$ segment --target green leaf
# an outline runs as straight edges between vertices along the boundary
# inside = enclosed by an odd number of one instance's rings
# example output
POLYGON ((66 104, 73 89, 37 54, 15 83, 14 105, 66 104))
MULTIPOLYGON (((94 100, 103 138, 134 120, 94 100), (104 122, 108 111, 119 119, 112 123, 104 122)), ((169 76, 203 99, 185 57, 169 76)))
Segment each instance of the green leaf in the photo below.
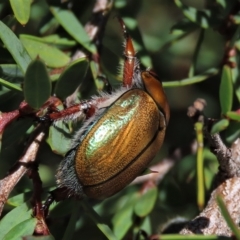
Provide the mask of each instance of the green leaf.
POLYGON ((44 61, 47 66, 54 68, 58 68, 66 66, 70 61, 70 57, 69 57, 64 53, 55 47, 46 44, 32 39, 26 38, 25 35, 20 35, 20 39, 25 48, 26 48, 32 59, 34 59, 38 56, 44 61))
POLYGON ((34 231, 37 221, 37 219, 35 218, 31 218, 22 222, 17 225, 16 225, 5 235, 3 239, 5 240, 22 239, 22 237, 29 235, 33 235, 32 234, 34 231))
POLYGON ((180 35, 184 33, 192 32, 192 31, 197 29, 198 27, 198 25, 197 25, 189 20, 190 19, 182 19, 182 20, 177 22, 173 27, 172 25, 170 32, 171 30, 171 34, 176 35, 180 35))
POLYGON ((203 148, 204 144, 203 135, 203 123, 199 122, 198 122, 194 124, 196 134, 197 144, 197 170, 197 202, 199 209, 203 209, 205 202, 205 194, 204 175, 204 167, 203 148))
MULTIPOLYGON (((232 15, 231 20, 236 24, 240 24, 240 15, 232 15)), ((237 46, 238 44, 238 50, 239 48, 239 40, 238 42, 237 46)))
MULTIPOLYGON (((13 228, 22 222, 29 219, 32 219, 32 215, 31 217, 32 211, 30 210, 29 212, 29 208, 27 204, 25 203, 15 208, 6 215, 3 218, 0 222, 0 229, 1 237, 5 236, 8 232, 10 232, 12 228, 13 228)), ((14 239, 13 237, 12 239, 14 239)))
POLYGON ((224 202, 220 196, 217 196, 217 200, 216 198, 219 207, 223 216, 227 223, 229 227, 235 236, 238 240, 240 239, 240 232, 237 225, 236 225, 232 219, 224 202))
POLYGON ((185 16, 190 20, 195 23, 199 24, 202 28, 206 28, 210 27, 210 23, 211 21, 210 16, 211 18, 212 12, 209 10, 202 10, 200 11, 195 8, 191 7, 188 6, 184 4, 179 0, 174 0, 176 5, 180 8, 185 16))
POLYGON ((226 113, 226 116, 232 120, 239 121, 240 121, 240 113, 231 111, 230 111, 226 113))
POLYGON ((59 35, 55 34, 44 37, 38 37, 31 35, 21 34, 21 38, 29 39, 31 40, 40 42, 53 45, 60 47, 64 47, 67 48, 72 47, 76 45, 76 41, 65 38, 61 38, 59 35))
POLYGON ((9 82, 1 78, 0 79, 0 85, 4 86, 9 89, 12 90, 20 91, 21 93, 22 89, 22 88, 15 84, 9 82))
POLYGON ((28 66, 31 61, 31 59, 28 53, 20 41, 16 36, 4 23, 0 21, 0 37, 3 42, 5 46, 11 54, 14 59, 20 68, 23 73, 25 73, 28 66))
POLYGON ((70 35, 79 43, 85 48, 89 51, 93 53, 97 53, 95 52, 97 51, 95 45, 91 43, 91 41, 84 28, 72 11, 58 8, 56 7, 51 7, 50 9, 53 14, 58 21, 61 25, 68 33, 70 35))
POLYGON ((31 192, 25 192, 27 193, 22 193, 14 196, 10 198, 7 200, 7 204, 12 206, 16 207, 21 205, 31 198, 31 197, 33 193, 31 192))
POLYGON ((99 70, 98 69, 99 67, 97 63, 93 61, 90 61, 90 68, 94 81, 96 88, 100 91, 102 91, 104 87, 104 85, 103 81, 99 80, 98 75, 99 70))
POLYGON ((221 7, 226 8, 227 4, 227 1, 229 0, 216 0, 216 1, 221 7))
POLYGON ((2 75, 5 76, 16 78, 16 77, 19 78, 23 78, 23 75, 19 67, 17 66, 19 65, 13 64, 0 64, 0 68, 2 70, 0 70, 2 75))
POLYGON ((66 229, 64 233, 64 237, 63 235, 62 240, 64 240, 73 239, 74 231, 75 233, 76 223, 79 218, 79 212, 80 206, 81 206, 79 201, 74 201, 73 205, 74 203, 73 209, 75 209, 71 212, 71 216, 68 222, 66 229))
POLYGON ((24 25, 28 22, 30 15, 31 0, 10 0, 10 3, 15 16, 18 21, 23 25, 24 25))
POLYGON ((71 145, 70 132, 69 128, 66 125, 63 121, 56 121, 53 127, 52 125, 49 130, 49 136, 47 141, 51 148, 53 152, 54 152, 60 155, 64 156, 69 149, 70 145, 71 145))
POLYGON ((46 100, 50 97, 51 93, 51 84, 50 79, 48 75, 47 70, 44 63, 39 59, 35 59, 29 66, 26 73, 24 83, 24 95, 25 99, 31 107, 35 108, 36 109, 40 108, 46 100))
POLYGON ((117 238, 118 239, 124 239, 124 237, 128 231, 133 225, 134 221, 133 216, 134 210, 134 206, 136 203, 138 199, 137 194, 131 194, 133 195, 128 194, 130 195, 124 205, 116 213, 113 217, 112 220, 113 227, 113 231, 117 238))
POLYGON ((224 65, 222 72, 220 87, 219 93, 221 109, 222 114, 224 114, 232 109, 233 95, 233 86, 231 69, 228 65, 224 65))
POLYGON ((155 204, 157 199, 158 191, 156 187, 151 187, 153 188, 147 189, 147 191, 140 195, 139 194, 139 198, 135 206, 134 207, 134 211, 136 215, 140 217, 144 217, 148 215, 152 210, 155 204))
POLYGON ((39 31, 42 36, 48 35, 50 33, 56 32, 55 31, 59 26, 59 24, 57 20, 55 19, 57 18, 52 17, 52 19, 51 19, 44 25, 43 25, 39 31))
POLYGON ((211 134, 214 134, 224 130, 229 126, 229 120, 225 119, 223 119, 214 124, 211 130, 211 134))
POLYGON ((213 76, 217 75, 219 71, 217 70, 219 69, 212 68, 201 74, 190 78, 180 80, 165 82, 163 82, 163 86, 166 87, 177 87, 189 85, 197 83, 204 81, 213 76))
POLYGON ((64 71, 60 76, 56 86, 55 93, 59 98, 64 99, 76 91, 77 87, 81 84, 86 74, 89 64, 89 63, 86 58, 81 58, 72 62, 64 71))
POLYGON ((18 119, 18 121, 15 121, 9 126, 4 130, 3 137, 3 142, 4 146, 11 146, 22 138, 29 128, 30 128, 33 123, 33 119, 29 118, 21 118, 23 119, 18 119))
POLYGON ((240 122, 238 121, 232 121, 228 128, 227 129, 225 134, 227 134, 224 136, 228 136, 226 138, 227 143, 232 144, 238 137, 239 139, 240 133, 240 122))
POLYGON ((116 240, 120 238, 116 238, 116 237, 112 231, 109 227, 109 226, 105 224, 98 214, 94 210, 85 199, 82 199, 81 203, 84 210, 94 222, 102 233, 108 238, 106 239, 112 240, 116 240))

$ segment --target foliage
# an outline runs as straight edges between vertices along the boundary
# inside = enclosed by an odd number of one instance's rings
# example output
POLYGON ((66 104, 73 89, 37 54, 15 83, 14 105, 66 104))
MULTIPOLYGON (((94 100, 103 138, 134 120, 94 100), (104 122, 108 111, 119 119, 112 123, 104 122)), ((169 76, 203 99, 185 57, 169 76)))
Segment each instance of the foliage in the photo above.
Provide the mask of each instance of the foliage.
MULTIPOLYGON (((171 118, 164 145, 153 164, 168 156, 168 149, 190 147, 196 137, 191 123, 186 116, 187 107, 197 98, 205 98, 208 104, 205 114, 219 120, 213 127, 212 132, 223 131, 223 137, 229 145, 240 135, 239 126, 240 117, 238 108, 240 97, 238 65, 239 35, 239 14, 231 11, 238 1, 217 0, 201 1, 166 0, 154 1, 115 0, 103 36, 100 54, 100 67, 114 88, 120 85, 122 73, 118 69, 123 60, 122 47, 122 30, 115 16, 120 16, 124 20, 138 52, 138 56, 143 68, 150 67, 155 70, 165 86, 171 108, 171 118), (230 34, 226 28, 230 14, 232 27, 230 34)), ((26 100, 32 107, 38 109, 53 93, 63 100, 77 90, 78 99, 86 99, 104 89, 103 81, 97 76, 96 62, 87 56, 97 52, 98 44, 91 40, 84 29, 84 25, 90 20, 94 1, 54 1, 37 0, 32 2, 28 0, 14 1, 0 1, 0 36, 1 40, 0 51, 0 108, 2 112, 8 112, 18 108, 21 101, 26 100), (69 63, 77 48, 81 48, 87 55, 69 63)), ((144 234, 150 235, 166 228, 169 223, 178 216, 182 216, 184 220, 192 219, 204 205, 210 191, 211 184, 218 167, 215 157, 206 146, 196 153, 190 152, 174 165, 157 187, 150 188, 143 194, 139 185, 129 186, 114 196, 101 202, 93 202, 69 200, 52 205, 50 213, 50 230, 54 239, 143 239, 144 234)), ((4 211, 4 216, 0 223, 0 239, 16 239, 20 236, 30 235, 34 229, 35 220, 31 216, 28 205, 32 191, 32 185, 28 177, 23 177, 11 194, 4 211)), ((56 186, 54 176, 59 162, 68 149, 70 138, 74 133, 75 125, 57 122, 50 130, 47 140, 41 148, 38 157, 40 175, 44 187, 43 202, 49 190, 56 186)), ((24 146, 37 123, 24 118, 16 121, 6 128, 1 141, 0 172, 2 178, 23 153, 24 146)), ((198 141, 202 143, 201 126, 195 126, 198 141)), ((160 239, 184 239, 177 235, 163 235, 160 239)), ((196 236, 190 239, 222 239, 215 236, 210 237, 196 236)))

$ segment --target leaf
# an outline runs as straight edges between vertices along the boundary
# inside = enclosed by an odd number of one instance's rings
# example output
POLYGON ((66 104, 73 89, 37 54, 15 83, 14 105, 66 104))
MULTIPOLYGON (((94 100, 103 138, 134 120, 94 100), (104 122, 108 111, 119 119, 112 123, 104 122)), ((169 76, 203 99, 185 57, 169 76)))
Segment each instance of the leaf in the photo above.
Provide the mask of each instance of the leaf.
POLYGON ((98 73, 98 67, 99 67, 97 63, 93 61, 90 61, 90 68, 94 81, 95 85, 98 90, 98 91, 102 91, 104 88, 104 82, 100 80, 99 80, 98 76, 99 78, 98 73))
POLYGON ((28 235, 32 235, 33 231, 34 233, 35 226, 37 222, 37 219, 35 218, 31 218, 24 221, 23 221, 17 225, 16 225, 4 236, 4 240, 23 239, 21 238, 28 235))
POLYGON ((55 47, 47 45, 47 44, 27 38, 24 37, 24 35, 20 35, 20 39, 30 55, 32 59, 34 59, 38 56, 44 61, 47 66, 54 68, 59 68, 65 66, 69 63, 70 59, 67 55, 55 47))
POLYGON ((200 11, 195 8, 191 7, 188 6, 184 4, 179 0, 174 0, 176 5, 181 9, 183 13, 187 18, 193 22, 198 24, 203 28, 209 28, 211 24, 211 20, 212 12, 209 10, 202 10, 200 11))
POLYGON ((23 193, 16 195, 12 197, 7 200, 7 204, 15 207, 19 206, 26 202, 27 199, 28 201, 31 197, 33 193, 34 192, 27 192, 23 193))
POLYGON ((115 240, 120 239, 116 237, 108 225, 104 223, 102 219, 100 217, 89 204, 85 199, 82 199, 81 203, 84 210, 94 222, 102 233, 108 238, 106 239, 115 240))
POLYGON ((194 29, 195 31, 198 26, 199 25, 197 25, 189 20, 190 19, 182 19, 182 20, 177 22, 176 24, 172 26, 170 32, 171 30, 171 34, 176 35, 180 35, 184 33, 192 32, 194 29))
POLYGON ((25 203, 15 208, 6 215, 3 218, 0 222, 0 229, 1 237, 5 236, 10 230, 22 222, 29 219, 32 219, 32 215, 31 217, 32 211, 30 210, 29 212, 29 208, 27 204, 25 203))
POLYGON ((144 217, 148 215, 152 210, 156 202, 157 198, 158 192, 156 187, 151 187, 153 188, 147 189, 147 191, 140 195, 138 200, 135 206, 134 207, 134 211, 136 215, 140 217, 144 217))
POLYGON ((233 86, 231 69, 228 65, 224 65, 222 72, 220 87, 219 93, 221 109, 222 114, 224 114, 232 109, 233 95, 233 86))
POLYGON ((86 74, 89 64, 89 63, 86 58, 81 58, 72 62, 64 71, 60 76, 56 86, 55 93, 59 98, 64 99, 76 91, 77 87, 81 84, 86 74))
POLYGON ((229 126, 229 120, 225 119, 223 119, 214 124, 211 130, 211 134, 214 134, 224 130, 229 126))
POLYGON ((54 153, 64 156, 69 149, 69 148, 71 145, 70 132, 69 128, 67 128, 66 124, 62 121, 56 121, 56 122, 53 127, 52 125, 49 130, 49 137, 47 141, 51 148, 54 153))
POLYGON ((28 22, 30 15, 31 0, 10 0, 10 3, 15 16, 18 21, 23 25, 24 25, 28 22))
POLYGON ((38 37, 31 35, 21 34, 21 38, 29 39, 35 41, 36 41, 48 44, 55 45, 55 46, 68 48, 76 45, 76 41, 69 39, 65 38, 61 38, 59 35, 55 34, 44 37, 38 37))
POLYGON ((53 14, 58 21, 61 25, 68 33, 70 35, 79 43, 85 48, 92 53, 96 53, 97 50, 96 49, 95 45, 91 43, 91 41, 84 28, 72 11, 58 8, 56 7, 50 7, 50 9, 53 14))
POLYGON ((0 64, 1 74, 2 76, 6 76, 14 78, 23 78, 23 75, 19 67, 17 66, 19 65, 13 64, 0 64))
POLYGON ((240 121, 240 113, 238 112, 236 112, 230 111, 226 113, 226 116, 232 120, 239 121, 240 121))
POLYGON ((17 85, 9 82, 1 78, 0 79, 0 85, 4 86, 9 89, 12 90, 20 91, 21 92, 22 91, 21 87, 20 87, 17 85))
POLYGON ((128 199, 125 203, 123 207, 116 212, 112 219, 113 229, 114 234, 116 235, 117 239, 124 239, 124 237, 128 231, 132 226, 134 222, 133 216, 134 210, 134 206, 138 200, 137 195, 132 193, 132 195, 129 194, 128 199))
POLYGON ((51 93, 51 83, 45 65, 40 59, 35 59, 29 66, 26 73, 24 83, 24 95, 25 99, 31 107, 35 108, 36 109, 40 108, 46 100, 50 97, 51 93))
POLYGON ((19 120, 15 121, 9 126, 4 130, 3 137, 3 142, 4 146, 8 146, 9 147, 11 146, 22 138, 27 131, 31 126, 33 123, 33 119, 29 118, 24 118, 20 119, 17 119, 19 120))
POLYGON ((226 8, 227 4, 227 2, 225 2, 229 0, 217 0, 215 1, 220 5, 222 6, 220 7, 226 8))
POLYGON ((57 19, 53 17, 40 28, 39 33, 43 36, 45 36, 52 33, 56 31, 56 30, 59 26, 59 24, 57 20, 55 20, 57 19))
POLYGON ((199 75, 189 78, 180 80, 165 82, 163 82, 163 86, 166 87, 177 87, 189 85, 200 82, 204 81, 213 76, 217 75, 219 71, 217 70, 219 69, 212 68, 199 75))
POLYGON ((28 66, 31 61, 31 59, 28 53, 20 41, 16 36, 4 23, 0 21, 0 37, 6 47, 11 54, 14 59, 20 68, 23 73, 25 73, 28 66))
POLYGON ((226 135, 224 136, 228 136, 226 138, 227 143, 232 144, 238 137, 239 139, 240 133, 240 122, 236 121, 232 122, 231 123, 227 129, 226 131, 226 135))

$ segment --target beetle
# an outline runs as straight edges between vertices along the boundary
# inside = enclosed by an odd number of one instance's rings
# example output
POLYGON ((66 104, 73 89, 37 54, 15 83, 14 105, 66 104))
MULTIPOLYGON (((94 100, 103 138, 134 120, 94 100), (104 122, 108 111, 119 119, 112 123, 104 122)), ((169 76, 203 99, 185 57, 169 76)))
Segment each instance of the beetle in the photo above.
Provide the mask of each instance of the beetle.
POLYGON ((163 142, 167 125, 168 125, 170 113, 168 102, 161 83, 155 74, 149 70, 141 70, 139 62, 136 57, 132 41, 122 20, 120 20, 124 34, 125 44, 124 51, 123 80, 123 85, 118 89, 110 93, 103 93, 98 97, 94 97, 90 99, 61 112, 50 114, 50 118, 54 120, 62 117, 70 112, 77 112, 86 115, 86 119, 80 129, 76 134, 69 150, 60 164, 56 175, 58 187, 50 202, 58 199, 56 192, 62 192, 61 196, 74 197, 81 198, 85 196, 94 199, 103 199, 111 196, 120 191, 145 170, 150 162, 158 152, 163 142))

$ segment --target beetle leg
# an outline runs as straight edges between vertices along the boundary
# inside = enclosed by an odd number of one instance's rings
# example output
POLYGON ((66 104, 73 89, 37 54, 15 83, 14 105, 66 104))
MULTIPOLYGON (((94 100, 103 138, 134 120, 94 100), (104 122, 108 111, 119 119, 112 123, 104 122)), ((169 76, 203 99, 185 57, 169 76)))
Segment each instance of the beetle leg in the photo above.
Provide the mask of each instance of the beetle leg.
POLYGON ((121 25, 123 31, 125 42, 124 57, 125 55, 123 70, 123 86, 127 87, 131 87, 133 82, 134 68, 135 70, 136 62, 135 51, 133 45, 132 40, 128 33, 125 25, 122 19, 120 18, 118 18, 119 21, 121 25))
POLYGON ((48 215, 50 205, 55 201, 57 202, 65 200, 71 197, 73 195, 69 195, 69 193, 67 189, 65 188, 57 188, 49 192, 49 195, 46 200, 42 206, 42 210, 44 211, 44 216, 47 217, 48 215))
POLYGON ((95 114, 95 104, 96 104, 94 100, 88 100, 90 101, 85 101, 67 108, 61 111, 57 112, 50 113, 49 116, 50 120, 55 121, 55 120, 64 119, 72 119, 85 115, 87 119, 88 118, 95 114))

